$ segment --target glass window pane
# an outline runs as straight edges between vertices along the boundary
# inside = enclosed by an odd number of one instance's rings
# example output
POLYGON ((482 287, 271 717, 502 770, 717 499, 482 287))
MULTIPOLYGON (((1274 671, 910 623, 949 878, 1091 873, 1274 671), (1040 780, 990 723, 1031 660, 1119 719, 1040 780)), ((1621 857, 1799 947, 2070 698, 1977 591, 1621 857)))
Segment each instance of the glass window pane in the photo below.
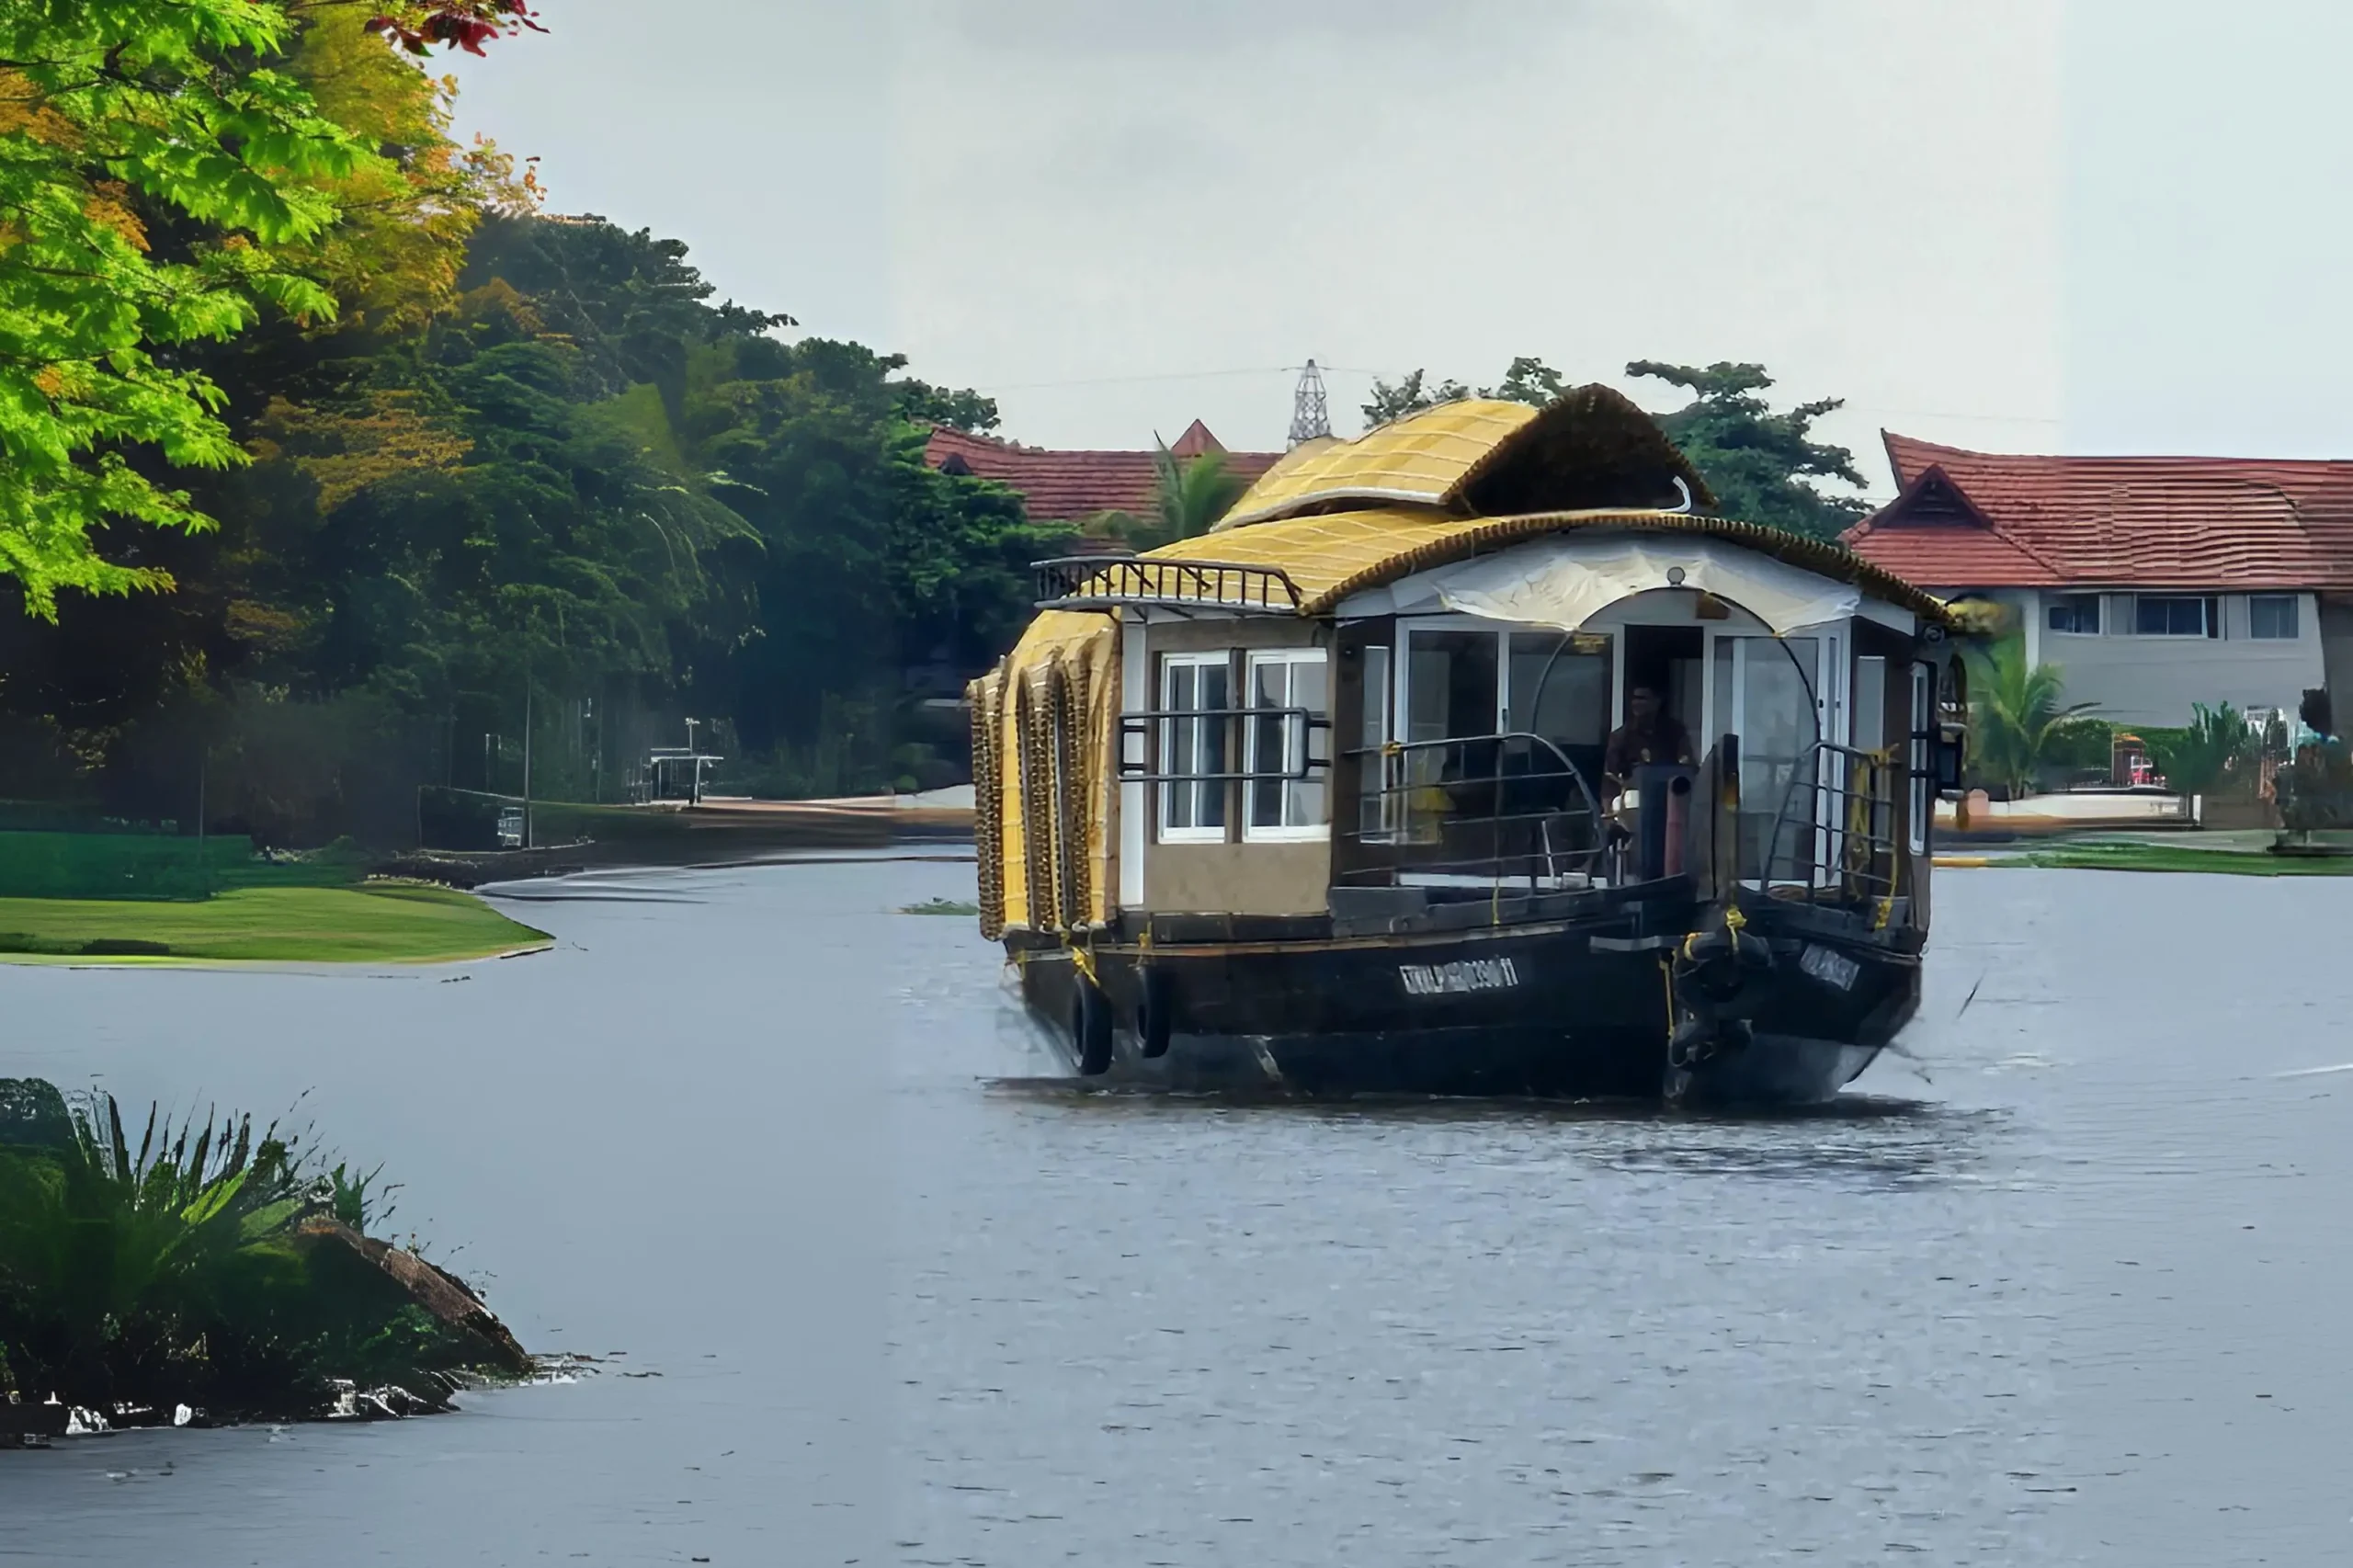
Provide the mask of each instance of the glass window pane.
POLYGON ((1853 745, 1856 750, 1876 754, 1885 745, 1886 659, 1876 655, 1858 658, 1853 712, 1853 745))
POLYGON ((1391 649, 1378 646, 1364 649, 1359 745, 1362 755, 1358 758, 1359 795, 1358 833, 1370 838, 1392 831, 1391 810, 1386 804, 1385 783, 1389 763, 1381 752, 1390 739, 1391 649))
MULTIPOLYGON (((1227 733, 1226 722, 1221 719, 1203 719, 1193 722, 1197 739, 1192 771, 1210 776, 1225 771, 1224 738, 1227 733)), ((1222 662, 1199 667, 1195 707, 1207 712, 1232 707, 1229 667, 1222 662)), ((1211 781, 1195 784, 1194 826, 1221 827, 1226 823, 1227 791, 1223 783, 1211 781)))
POLYGON ((1549 633, 1517 633, 1510 636, 1507 710, 1503 728, 1510 732, 1533 733, 1564 745, 1599 745, 1606 742, 1609 727, 1610 653, 1607 639, 1549 633))
POLYGON ((2298 636, 2297 599, 2294 596, 2278 595, 2252 596, 2249 600, 2250 636, 2259 639, 2291 640, 2298 636))
MULTIPOLYGON (((1306 827, 1325 821, 1325 770, 1314 769, 1307 778, 1287 781, 1285 820, 1287 825, 1306 827)), ((1290 705, 1306 710, 1313 717, 1328 718, 1325 664, 1320 660, 1293 662, 1288 665, 1290 675, 1290 705)), ((1305 723, 1294 722, 1288 726, 1286 762, 1288 771, 1302 770, 1312 756, 1311 732, 1305 723)))
MULTIPOLYGON (((1161 773, 1175 776, 1162 785, 1163 824, 1169 830, 1219 828, 1225 821, 1226 788, 1222 781, 1199 777, 1226 772, 1225 722, 1222 719, 1172 717, 1163 722, 1161 773)), ((1222 660, 1205 661, 1172 658, 1164 665, 1163 707, 1172 714, 1213 710, 1230 706, 1228 667, 1222 660)))
POLYGON ((1409 642, 1411 662, 1407 709, 1408 739, 1417 741, 1494 734, 1497 717, 1499 638, 1495 633, 1482 631, 1415 632, 1409 642))
MULTIPOLYGON (((1790 864, 1810 860, 1813 851, 1811 833, 1784 829, 1778 846, 1773 844, 1774 824, 1792 791, 1809 785, 1817 720, 1813 689, 1820 659, 1815 638, 1746 638, 1740 685, 1742 863, 1745 869, 1762 869, 1769 852, 1780 862, 1765 874, 1786 877, 1790 864)), ((1802 805, 1796 813, 1800 820, 1812 820, 1802 805)))
POLYGON ((1292 655, 1260 655, 1249 661, 1251 708, 1276 710, 1257 713, 1249 721, 1247 770, 1256 776, 1248 782, 1245 824, 1249 828, 1306 828, 1324 823, 1324 785, 1321 774, 1309 778, 1293 778, 1313 761, 1329 763, 1311 745, 1308 718, 1327 718, 1324 662, 1320 654, 1308 659, 1292 655))
MULTIPOLYGON (((1290 760, 1286 754, 1285 732, 1290 726, 1279 713, 1261 712, 1251 718, 1248 770, 1255 774, 1270 774, 1286 770, 1290 760)), ((1251 707, 1261 710, 1290 707, 1287 676, 1291 666, 1285 663, 1254 659, 1251 668, 1251 707)), ((1254 778, 1249 784, 1250 804, 1245 821, 1252 826, 1282 826, 1283 786, 1279 778, 1254 778)))

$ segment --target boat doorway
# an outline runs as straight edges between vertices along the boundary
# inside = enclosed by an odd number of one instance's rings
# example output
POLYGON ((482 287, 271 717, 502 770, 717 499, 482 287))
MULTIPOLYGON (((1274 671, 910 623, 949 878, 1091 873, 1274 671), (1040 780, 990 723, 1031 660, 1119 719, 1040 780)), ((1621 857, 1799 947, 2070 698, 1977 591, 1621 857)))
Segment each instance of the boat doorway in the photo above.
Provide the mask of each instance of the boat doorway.
POLYGON ((1625 723, 1628 693, 1645 687, 1659 696, 1664 713, 1677 722, 1699 749, 1704 752, 1705 631, 1694 625, 1628 625, 1623 631, 1624 649, 1612 725, 1625 723))

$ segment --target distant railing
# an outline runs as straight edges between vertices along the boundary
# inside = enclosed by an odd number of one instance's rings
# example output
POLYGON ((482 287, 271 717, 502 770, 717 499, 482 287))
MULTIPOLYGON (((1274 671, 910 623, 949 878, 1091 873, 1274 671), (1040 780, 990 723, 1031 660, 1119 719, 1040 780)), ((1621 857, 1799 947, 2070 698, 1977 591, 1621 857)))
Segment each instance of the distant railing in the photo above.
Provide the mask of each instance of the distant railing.
MULTIPOLYGON (((1415 881, 1465 883, 1495 890, 1524 883, 1531 891, 1593 875, 1605 844, 1600 808, 1586 779, 1554 743, 1533 733, 1517 733, 1392 744, 1350 752, 1361 769, 1356 828, 1340 835, 1365 855, 1377 850, 1381 863, 1342 869, 1335 880, 1342 886, 1402 885, 1415 881)), ((1336 817, 1346 805, 1334 801, 1336 817)))
POLYGON ((1081 609, 1144 607, 1215 608, 1235 613, 1298 614, 1302 599, 1298 587, 1280 567, 1157 558, 1077 556, 1034 562, 1038 608, 1081 609))

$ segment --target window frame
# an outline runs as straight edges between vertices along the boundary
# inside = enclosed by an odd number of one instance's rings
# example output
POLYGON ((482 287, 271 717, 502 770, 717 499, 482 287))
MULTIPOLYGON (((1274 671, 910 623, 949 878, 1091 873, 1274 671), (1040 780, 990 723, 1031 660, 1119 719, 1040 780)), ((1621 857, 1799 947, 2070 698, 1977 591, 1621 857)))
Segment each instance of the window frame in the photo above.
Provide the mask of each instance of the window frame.
MULTIPOLYGON (((1313 823, 1261 824, 1253 821, 1258 779, 1245 779, 1239 816, 1240 836, 1244 843, 1313 842, 1329 840, 1332 805, 1330 758, 1314 756, 1313 725, 1302 724, 1295 734, 1289 724, 1284 725, 1283 754, 1277 766, 1289 773, 1294 739, 1311 781, 1321 768, 1324 801, 1321 820, 1313 823)), ((1269 665, 1285 666, 1283 699, 1277 708, 1308 708, 1312 715, 1319 710, 1295 699, 1294 678, 1288 671, 1309 665, 1322 669, 1324 689, 1319 715, 1328 727, 1332 714, 1332 664, 1323 648, 1272 648, 1244 650, 1243 690, 1245 701, 1235 705, 1256 708, 1259 670, 1269 665)), ((1242 772, 1258 773, 1259 725, 1255 719, 1245 722, 1242 772)), ((1281 797, 1287 816, 1291 797, 1287 780, 1281 797)))
POLYGON ((2101 636, 2108 619, 2105 608, 2105 596, 2097 593, 2062 592, 2053 595, 2045 608, 2045 631, 2050 634, 2061 636, 2101 636), (2056 618, 2064 610, 2071 619, 2078 619, 2076 612, 2088 606, 2094 624, 2087 631, 2079 623, 2063 627, 2058 625, 2056 618))
POLYGON ((2215 596, 2187 593, 2136 593, 2131 596, 2132 607, 2131 635, 2153 640, 2219 640, 2222 633, 2220 619, 2220 599, 2215 596), (2170 604, 2195 603, 2200 607, 2201 626, 2198 631, 2150 631, 2143 629, 2142 606, 2150 600, 2170 604))
MULTIPOLYGON (((1154 817, 1156 842, 1166 844, 1222 844, 1231 842, 1233 819, 1232 780, 1188 774, 1183 777, 1164 777, 1156 786, 1157 801, 1154 817), (1200 805, 1214 790, 1222 796, 1223 820, 1214 824, 1176 825, 1171 821, 1178 790, 1191 791, 1195 816, 1201 814, 1200 805)), ((1200 711, 1198 676, 1195 682, 1195 703, 1180 710, 1175 698, 1176 672, 1181 669, 1214 669, 1222 672, 1228 690, 1221 709, 1240 706, 1233 700, 1233 650, 1206 652, 1166 652, 1160 654, 1157 687, 1161 713, 1156 750, 1156 771, 1165 776, 1178 775, 1175 755, 1175 725, 1183 722, 1172 714, 1200 711)), ((1232 765, 1223 758, 1231 749, 1230 720, 1194 720, 1190 722, 1211 725, 1219 741, 1220 761, 1216 772, 1227 772, 1232 765)))
POLYGON ((2249 641, 2290 642, 2301 640, 2301 601, 2302 597, 2299 592, 2251 594, 2246 596, 2249 641), (2288 630, 2285 633, 2256 631, 2256 608, 2259 601, 2285 606, 2288 630))

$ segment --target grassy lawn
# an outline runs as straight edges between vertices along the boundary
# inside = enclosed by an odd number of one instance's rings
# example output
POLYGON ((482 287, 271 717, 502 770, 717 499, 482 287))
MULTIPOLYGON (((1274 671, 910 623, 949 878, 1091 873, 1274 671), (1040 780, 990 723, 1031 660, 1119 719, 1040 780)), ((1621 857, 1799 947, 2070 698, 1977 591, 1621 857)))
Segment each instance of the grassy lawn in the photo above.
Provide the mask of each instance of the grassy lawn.
POLYGON ((237 889, 203 902, 0 898, 0 958, 119 957, 153 960, 340 962, 419 962, 482 958, 545 943, 545 934, 510 920, 469 894, 440 887, 387 882, 351 887, 259 887, 237 889))

